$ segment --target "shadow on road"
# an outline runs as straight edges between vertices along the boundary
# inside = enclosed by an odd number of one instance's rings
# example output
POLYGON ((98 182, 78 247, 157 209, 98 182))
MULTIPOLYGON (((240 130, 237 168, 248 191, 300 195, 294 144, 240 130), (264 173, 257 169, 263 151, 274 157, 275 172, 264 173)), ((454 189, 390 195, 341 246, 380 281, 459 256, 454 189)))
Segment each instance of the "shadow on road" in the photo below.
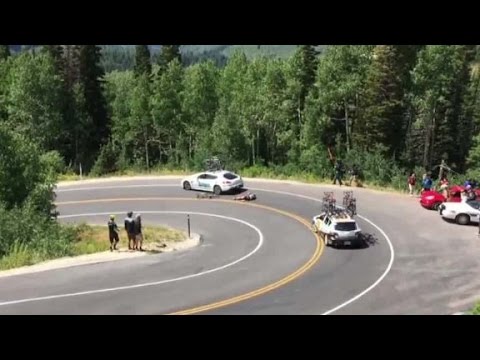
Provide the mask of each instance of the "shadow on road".
POLYGON ((334 249, 343 250, 362 250, 367 249, 378 244, 378 239, 375 235, 367 233, 362 233, 360 237, 360 241, 358 241, 354 244, 350 245, 351 246, 345 245, 346 246, 341 245, 334 247, 329 246, 334 249))
POLYGON ((248 189, 243 188, 241 189, 233 189, 226 192, 222 192, 222 194, 220 195, 216 195, 213 193, 200 190, 190 190, 195 193, 196 193, 196 198, 203 199, 221 199, 219 198, 229 199, 242 193, 248 191, 248 189))

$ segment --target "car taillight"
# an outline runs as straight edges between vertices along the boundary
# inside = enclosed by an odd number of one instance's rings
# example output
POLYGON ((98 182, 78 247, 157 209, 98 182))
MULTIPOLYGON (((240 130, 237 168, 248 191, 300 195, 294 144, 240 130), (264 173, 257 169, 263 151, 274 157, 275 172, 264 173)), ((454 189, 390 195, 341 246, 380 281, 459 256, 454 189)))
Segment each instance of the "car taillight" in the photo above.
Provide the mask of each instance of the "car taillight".
POLYGON ((224 181, 223 184, 229 185, 232 183, 229 181, 224 181))

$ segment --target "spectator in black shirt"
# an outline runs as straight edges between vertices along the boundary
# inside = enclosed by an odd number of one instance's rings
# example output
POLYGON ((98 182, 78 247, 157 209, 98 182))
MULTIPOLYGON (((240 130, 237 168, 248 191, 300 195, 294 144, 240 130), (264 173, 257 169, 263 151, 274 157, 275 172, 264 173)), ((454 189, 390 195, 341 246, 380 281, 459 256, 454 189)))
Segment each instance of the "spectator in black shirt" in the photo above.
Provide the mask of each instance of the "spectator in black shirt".
POLYGON ((111 215, 108 223, 109 235, 110 247, 110 251, 117 250, 117 245, 119 241, 119 230, 117 225, 115 221, 115 216, 111 215))
POLYGON ((125 228, 126 233, 127 231, 128 245, 128 249, 130 250, 134 250, 135 246, 135 225, 133 217, 133 212, 129 212, 126 217, 124 222, 125 228))

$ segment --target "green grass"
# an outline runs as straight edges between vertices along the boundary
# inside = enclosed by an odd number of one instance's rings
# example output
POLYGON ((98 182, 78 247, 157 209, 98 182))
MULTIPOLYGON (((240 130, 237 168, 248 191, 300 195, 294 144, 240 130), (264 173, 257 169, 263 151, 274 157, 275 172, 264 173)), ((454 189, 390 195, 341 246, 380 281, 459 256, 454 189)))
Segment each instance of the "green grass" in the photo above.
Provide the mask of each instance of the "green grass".
POLYGON ((36 251, 33 251, 26 246, 16 244, 13 248, 9 255, 0 258, 0 270, 6 270, 20 267, 25 266, 33 265, 44 261, 49 259, 48 257, 36 251))
MULTIPOLYGON (((70 247, 65 254, 57 256, 48 256, 25 245, 15 245, 7 256, 0 258, 0 270, 6 270, 20 267, 33 265, 42 262, 65 256, 74 256, 97 253, 109 250, 110 245, 107 226, 90 225, 78 225, 77 239, 70 247)), ((185 240, 185 234, 178 230, 165 227, 148 225, 144 227, 144 245, 153 244, 162 244, 166 242, 179 242, 185 240)), ((120 248, 128 248, 125 234, 120 234, 120 248)))
POLYGON ((480 302, 478 302, 474 307, 469 313, 469 314, 474 315, 480 315, 480 302))
MULTIPOLYGON (((105 226, 92 225, 87 227, 83 230, 78 242, 73 245, 74 255, 79 255, 90 254, 99 252, 108 251, 110 246, 108 230, 105 226)), ((143 232, 144 238, 144 245, 169 242, 178 242, 184 240, 185 236, 183 232, 170 228, 150 225, 148 226, 144 226, 143 232)), ((128 248, 127 239, 125 233, 120 233, 120 239, 119 248, 128 248)))

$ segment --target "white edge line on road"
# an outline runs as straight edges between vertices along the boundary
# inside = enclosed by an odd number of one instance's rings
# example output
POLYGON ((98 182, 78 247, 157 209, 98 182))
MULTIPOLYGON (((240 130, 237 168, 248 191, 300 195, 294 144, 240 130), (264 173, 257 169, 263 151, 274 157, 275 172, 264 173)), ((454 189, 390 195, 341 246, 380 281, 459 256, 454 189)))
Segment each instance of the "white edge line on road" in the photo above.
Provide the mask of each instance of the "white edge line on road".
MULTIPOLYGON (((87 295, 131 289, 154 286, 190 279, 227 269, 249 258, 260 250, 264 242, 264 235, 256 226, 243 220, 222 215, 198 212, 176 211, 138 211, 139 213, 146 214, 183 214, 215 217, 241 223, 251 228, 256 231, 259 237, 259 240, 255 248, 250 252, 244 256, 234 261, 219 267, 198 273, 161 281, 103 289, 85 291, 73 293, 45 296, 10 301, 0 302, 0 306, 4 306, 32 302, 87 295)), ((77 214, 60 216, 57 218, 72 218, 77 217, 100 216, 114 214, 120 214, 120 212, 103 212, 101 213, 95 213, 77 214)))
MULTIPOLYGON (((370 220, 360 215, 356 216, 367 222, 378 230, 386 240, 389 246, 391 256, 387 267, 383 274, 368 288, 352 298, 338 306, 322 314, 324 315, 328 315, 343 308, 367 294, 380 284, 390 271, 393 265, 395 257, 395 253, 393 245, 388 235, 377 225, 370 220)), ((81 188, 64 190, 60 190, 59 192, 66 191, 85 191, 89 189, 109 189, 124 188, 147 187, 175 187, 180 185, 170 184, 150 184, 148 185, 140 185, 112 186, 89 188, 81 188)), ((322 202, 319 199, 304 195, 289 192, 265 189, 261 188, 253 188, 247 187, 251 190, 254 190, 281 194, 311 200, 317 202, 322 202)), ((303 184, 301 185, 309 186, 309 184, 303 184)))
POLYGON ((89 187, 77 188, 69 189, 61 189, 54 191, 57 193, 71 192, 82 191, 88 191, 103 190, 114 189, 135 188, 141 188, 162 187, 171 187, 180 186, 176 184, 145 184, 143 185, 127 185, 109 186, 89 187))
MULTIPOLYGON (((390 239, 386 233, 380 227, 375 224, 370 220, 360 215, 357 215, 358 217, 367 222, 378 230, 386 240, 389 246, 391 255, 390 260, 386 269, 382 275, 369 287, 357 295, 334 308, 322 314, 323 315, 328 315, 333 313, 343 308, 357 300, 372 290, 379 285, 382 280, 387 276, 391 269, 394 263, 395 253, 393 245, 390 239)), ((321 202, 321 200, 311 197, 303 195, 292 193, 280 191, 257 188, 249 188, 252 190, 263 191, 267 192, 283 194, 291 196, 298 197, 310 200, 317 202, 321 202)))

